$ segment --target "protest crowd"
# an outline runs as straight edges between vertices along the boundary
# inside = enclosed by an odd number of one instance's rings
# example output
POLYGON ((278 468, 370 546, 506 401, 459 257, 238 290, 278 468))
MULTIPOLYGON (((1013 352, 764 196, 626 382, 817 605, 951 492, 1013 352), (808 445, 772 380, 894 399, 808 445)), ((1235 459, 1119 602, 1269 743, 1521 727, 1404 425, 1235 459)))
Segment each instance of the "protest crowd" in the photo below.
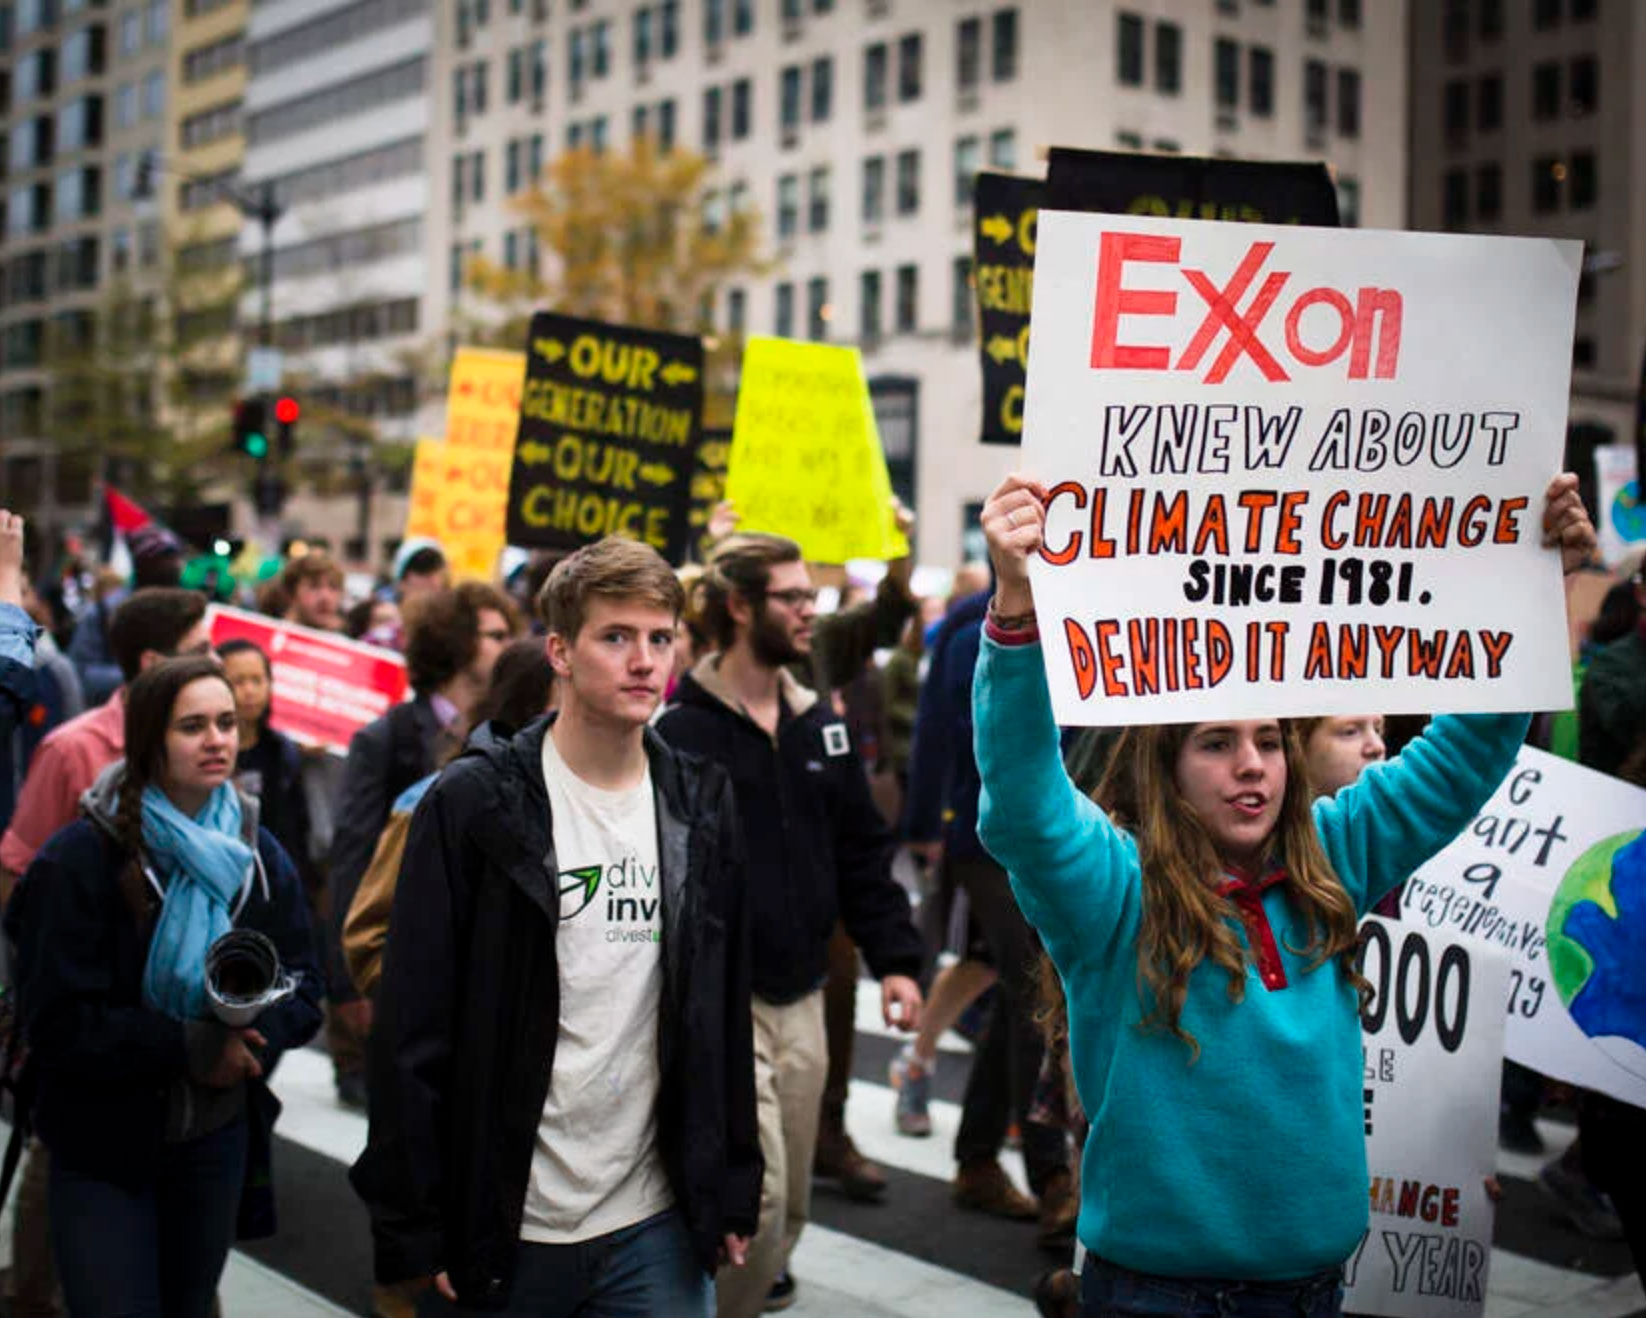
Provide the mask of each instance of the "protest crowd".
MULTIPOLYGON (((121 536, 121 564, 24 565, 22 518, 0 511, 0 898, 5 899, 7 1118, 20 1135, 6 1300, 11 1315, 213 1314, 230 1250, 283 1229, 275 1199, 280 1067, 323 1049, 337 1105, 370 1123, 348 1179, 370 1216, 376 1314, 755 1315, 803 1302, 813 1283, 794 1256, 823 1190, 900 1214, 898 1186, 854 1141, 847 1105, 864 996, 896 1043, 881 1122, 908 1141, 933 1140, 938 1069, 966 1068, 946 1211, 921 1227, 936 1234, 973 1215, 1019 1224, 1024 1285, 1042 1314, 1322 1315, 1380 1311, 1344 1297, 1378 1203, 1362 1026, 1374 967, 1359 954, 1362 922, 1417 929, 1406 885, 1477 819, 1532 747, 1646 788, 1646 588, 1638 559, 1605 568, 1575 476, 1542 476, 1510 530, 1553 580, 1607 582, 1574 652, 1575 711, 1552 714, 1487 705, 1387 718, 1377 709, 1293 718, 1235 689, 1212 716, 1105 724, 1064 720, 1054 662, 1072 655, 1076 682, 1108 683, 1118 651, 1050 628, 1060 485, 1026 453, 981 511, 989 559, 917 573, 919 527, 888 490, 867 482, 843 515, 881 555, 816 553, 737 498, 720 501, 685 555, 630 536, 584 533, 468 573, 438 539, 410 535, 387 565, 343 565, 322 545, 295 544, 256 579, 185 587, 186 545, 156 520, 121 536)), ((1551 1111, 1580 1132, 1538 1175, 1548 1212, 1592 1240, 1622 1241, 1646 1270, 1646 1119, 1637 1105, 1504 1061, 1490 1142, 1536 1155, 1551 1111)), ((1617 906, 1643 865, 1638 839, 1611 869, 1617 906)), ((1500 1187, 1488 1168, 1464 1191, 1487 1212, 1500 1187)), ((549 505, 536 492, 510 502, 510 519, 549 505)))

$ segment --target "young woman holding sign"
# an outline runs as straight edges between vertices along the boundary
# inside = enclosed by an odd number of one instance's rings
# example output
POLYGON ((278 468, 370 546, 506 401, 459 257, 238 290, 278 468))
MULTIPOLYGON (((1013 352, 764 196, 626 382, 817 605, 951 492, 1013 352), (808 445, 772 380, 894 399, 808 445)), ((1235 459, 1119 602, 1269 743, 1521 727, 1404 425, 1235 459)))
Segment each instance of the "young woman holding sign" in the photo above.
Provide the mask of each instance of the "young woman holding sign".
MULTIPOLYGON (((981 839, 1002 864, 1060 973, 1069 1002, 1072 1069, 1091 1127, 1084 1153, 1080 1237, 1090 1251, 1083 1277, 1085 1314, 1334 1315, 1341 1311, 1341 1265, 1359 1245, 1368 1222, 1355 945, 1358 920, 1383 894, 1448 843, 1486 801, 1512 764, 1528 723, 1522 715, 1442 716, 1396 760, 1369 769, 1333 797, 1312 802, 1299 728, 1283 720, 1256 719, 1130 729, 1109 777, 1123 788, 1097 804, 1077 793, 1063 771, 1035 624, 1027 561, 1043 543, 1045 488, 1013 475, 991 495, 982 518, 998 580, 974 689, 981 839)), ((1569 474, 1550 483, 1542 526, 1571 571, 1593 551, 1595 535, 1569 474)))

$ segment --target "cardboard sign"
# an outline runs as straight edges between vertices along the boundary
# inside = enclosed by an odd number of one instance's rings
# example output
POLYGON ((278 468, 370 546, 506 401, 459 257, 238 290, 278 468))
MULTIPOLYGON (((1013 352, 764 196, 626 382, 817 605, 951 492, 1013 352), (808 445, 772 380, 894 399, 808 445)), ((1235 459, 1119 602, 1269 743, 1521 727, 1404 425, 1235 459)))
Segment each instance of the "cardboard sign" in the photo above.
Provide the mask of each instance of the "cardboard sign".
POLYGON ((539 313, 532 319, 527 370, 508 499, 507 538, 511 545, 572 549, 614 534, 648 543, 673 563, 683 563, 689 541, 690 480, 701 424, 704 354, 700 339, 539 313))
POLYGON ((513 452, 526 367, 525 355, 521 353, 461 346, 455 352, 449 381, 446 441, 452 444, 508 454, 513 452))
POLYGON ((1646 1104, 1646 958, 1646 846, 1640 840, 1646 813, 1646 790, 1529 747, 1521 750, 1514 770, 1468 829, 1405 884, 1401 919, 1413 926, 1498 947, 1511 956, 1505 1054, 1533 1070, 1641 1107, 1646 1104))
POLYGON ((1540 543, 1544 492, 1563 455, 1579 243, 1210 223, 1042 211, 1039 222, 1023 467, 1050 490, 1045 548, 1030 566, 1055 713, 1060 723, 1108 725, 1330 714, 1567 708, 1571 703, 1559 554, 1540 543))
POLYGON ((496 577, 497 559, 505 545, 505 518, 511 459, 509 450, 487 449, 422 438, 416 448, 405 536, 430 536, 440 541, 456 579, 491 581, 496 577))
POLYGON ((208 618, 213 646, 235 637, 253 642, 269 657, 274 675, 269 726, 301 742, 345 753, 352 735, 405 698, 408 684, 404 659, 395 652, 260 615, 226 607, 213 607, 208 618))
POLYGON ((810 563, 841 564, 852 558, 892 559, 908 553, 907 541, 895 527, 889 476, 857 348, 756 337, 745 345, 725 495, 737 505, 741 530, 782 534, 796 540, 810 563))
POLYGON ((982 443, 1015 445, 1021 442, 1037 213, 1041 207, 1063 210, 1215 220, 1337 226, 1336 190, 1324 165, 1244 161, 1177 156, 1100 152, 1053 148, 1045 181, 988 173, 977 174, 974 193, 974 283, 979 312, 983 397, 982 443))
POLYGON ((1365 1120, 1371 1218, 1369 1229, 1345 1267, 1345 1310, 1398 1318, 1473 1318, 1484 1310, 1495 1211, 1483 1183, 1495 1171, 1498 1101, 1509 963, 1506 954, 1373 916, 1361 926, 1361 967, 1375 994, 1362 1010, 1365 1120))
POLYGON ((689 516, 692 540, 691 548, 693 557, 699 562, 706 561, 707 551, 705 541, 708 525, 716 507, 724 499, 731 446, 731 431, 726 429, 704 430, 699 444, 691 480, 691 505, 689 516))

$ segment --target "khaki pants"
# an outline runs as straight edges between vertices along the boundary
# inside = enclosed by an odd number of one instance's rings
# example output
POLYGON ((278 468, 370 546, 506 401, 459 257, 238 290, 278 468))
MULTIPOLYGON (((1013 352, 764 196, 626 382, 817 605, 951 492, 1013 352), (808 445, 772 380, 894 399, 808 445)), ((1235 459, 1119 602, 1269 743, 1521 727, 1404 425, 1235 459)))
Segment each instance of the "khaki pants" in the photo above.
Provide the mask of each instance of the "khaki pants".
POLYGON ((744 1268, 722 1268, 717 1278, 718 1318, 752 1318, 759 1314, 774 1281, 785 1266, 809 1215, 811 1176, 820 1108, 828 1063, 821 989, 796 1002, 780 1006, 753 999, 753 1023, 759 1134, 765 1169, 761 1190, 760 1226, 744 1268))

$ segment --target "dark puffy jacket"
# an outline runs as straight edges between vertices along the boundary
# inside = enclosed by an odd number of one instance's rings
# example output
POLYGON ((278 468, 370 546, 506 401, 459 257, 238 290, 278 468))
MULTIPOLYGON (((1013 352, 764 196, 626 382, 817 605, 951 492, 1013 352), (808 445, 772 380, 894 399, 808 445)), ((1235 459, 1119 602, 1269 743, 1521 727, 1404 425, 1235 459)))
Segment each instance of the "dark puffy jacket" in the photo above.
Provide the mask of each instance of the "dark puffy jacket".
MULTIPOLYGON (((371 1210, 377 1279, 387 1284, 445 1271, 465 1305, 500 1309, 511 1293, 530 1166, 559 1041, 558 868, 541 758, 547 718, 502 741, 483 728, 424 797, 414 816, 394 903, 371 1044, 370 1137, 350 1179, 371 1210)), ((729 784, 721 770, 673 751, 649 731, 645 741, 656 798, 662 897, 664 986, 659 1019, 658 1150, 703 1268, 712 1272, 724 1233, 754 1233, 763 1168, 757 1127, 744 880, 729 784)))
POLYGON ((784 672, 780 718, 775 738, 750 719, 720 687, 714 655, 680 680, 674 703, 659 720, 658 731, 672 745, 724 766, 731 775, 749 870, 755 994, 774 1004, 794 1001, 820 986, 827 973, 827 945, 839 918, 877 976, 920 974, 923 946, 911 920, 907 894, 889 872, 894 838, 872 800, 864 767, 841 718, 784 672))
MULTIPOLYGON (((57 1163, 85 1174, 134 1188, 152 1183, 161 1154, 169 1089, 188 1072, 184 1024, 144 1005, 140 987, 154 921, 139 923, 118 881, 130 855, 111 834, 106 815, 97 812, 58 831, 36 855, 6 910, 6 932, 17 943, 19 1000, 31 1049, 30 1073, 38 1084, 34 1123, 57 1163)), ((244 807, 267 882, 256 881, 235 924, 264 933, 276 946, 283 968, 297 977, 297 994, 259 1016, 256 1027, 269 1043, 261 1058, 267 1075, 283 1052, 306 1044, 321 1024, 321 984, 304 894, 290 860, 268 830, 257 828, 255 803, 244 807)), ((248 1191, 267 1188, 268 1135, 279 1106, 260 1079, 247 1084, 254 1166, 248 1169, 248 1191)), ((252 1209, 242 1204, 241 1236, 272 1231, 272 1202, 252 1209)), ((85 796, 113 796, 120 770, 116 765, 85 796)))

